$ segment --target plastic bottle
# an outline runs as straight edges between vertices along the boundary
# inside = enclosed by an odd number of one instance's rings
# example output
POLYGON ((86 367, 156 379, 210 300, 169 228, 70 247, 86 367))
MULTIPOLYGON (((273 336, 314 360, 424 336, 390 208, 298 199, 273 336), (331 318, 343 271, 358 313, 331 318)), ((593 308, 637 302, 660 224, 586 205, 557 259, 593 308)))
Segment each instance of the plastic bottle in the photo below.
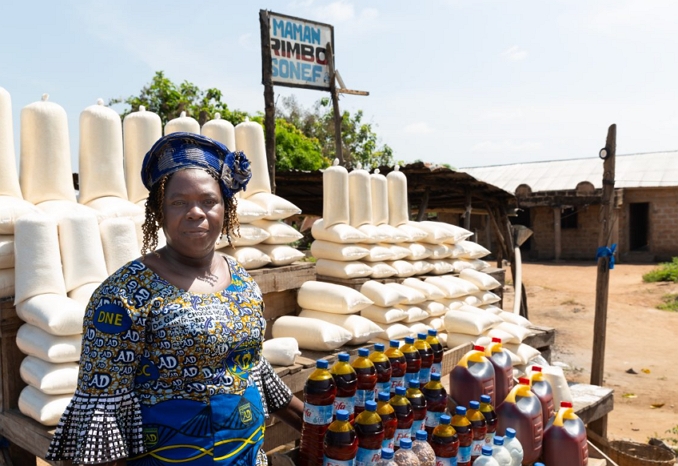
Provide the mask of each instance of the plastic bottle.
POLYGON ((447 411, 447 394, 445 389, 440 380, 440 374, 435 372, 431 374, 431 381, 424 386, 421 390, 426 399, 427 407, 426 417, 424 422, 424 426, 429 436, 429 440, 434 429, 440 422, 440 417, 447 411))
POLYGON ((380 392, 386 392, 391 393, 391 376, 392 372, 390 360, 384 352, 385 346, 379 342, 374 345, 374 351, 369 356, 369 358, 373 363, 377 373, 377 383, 375 389, 375 396, 380 392))
POLYGON ((536 366, 532 366, 532 372, 530 376, 531 386, 531 390, 539 399, 542 405, 543 425, 545 429, 552 421, 555 414, 555 410, 553 398, 553 391, 551 385, 544 377, 541 366, 536 366))
POLYGON ((397 466, 397 464, 393 458, 394 454, 394 450, 391 448, 383 448, 381 452, 381 458, 377 465, 378 466, 397 466))
POLYGON ((466 416, 471 423, 473 442, 472 440, 471 456, 472 462, 482 454, 482 449, 486 444, 487 425, 485 417, 480 410, 480 403, 474 400, 469 403, 469 408, 467 411, 466 416))
POLYGON ((330 371, 334 379, 337 389, 337 391, 333 406, 334 412, 340 409, 346 409, 349 413, 349 419, 352 423, 354 419, 354 412, 355 396, 357 388, 357 375, 354 369, 349 363, 350 355, 347 353, 339 353, 337 362, 332 367, 330 371))
POLYGON ((323 445, 325 432, 332 421, 333 413, 333 405, 336 394, 336 385, 334 379, 328 369, 328 361, 321 359, 316 362, 316 368, 307 379, 304 389, 304 414, 302 426, 299 457, 301 466, 318 466, 323 464, 323 445))
POLYGON ((452 399, 457 405, 468 406, 470 401, 480 399, 480 395, 490 395, 493 406, 495 401, 494 396, 495 392, 494 387, 494 382, 495 376, 493 367, 489 360, 484 356, 484 346, 474 346, 474 349, 464 355, 450 373, 449 377, 450 395, 452 399))
POLYGON ((434 372, 442 374, 442 363, 444 352, 444 347, 440 342, 437 337, 438 333, 436 329, 428 329, 428 335, 426 340, 431 347, 434 355, 433 359, 433 363, 431 368, 433 373, 434 372))
POLYGON ((472 464, 475 466, 499 466, 496 460, 492 456, 492 448, 488 446, 483 446, 481 456, 476 459, 472 464))
POLYGON ((418 379, 419 373, 421 369, 421 357, 418 350, 414 345, 414 337, 405 337, 405 344, 399 350, 404 354, 406 361, 406 372, 405 377, 407 386, 407 381, 410 380, 418 379))
POLYGON ((358 356, 351 364, 357 375, 357 388, 355 396, 355 403, 354 410, 356 415, 364 410, 365 402, 370 400, 375 401, 375 389, 377 381, 377 372, 373 363, 369 358, 369 349, 361 347, 358 351, 358 356))
POLYGON ((377 412, 381 418, 384 426, 384 439, 382 444, 382 448, 387 448, 394 450, 395 445, 394 438, 398 422, 397 420, 395 411, 389 401, 391 397, 388 392, 380 392, 378 395, 377 412))
POLYGON ((456 466, 459 446, 459 440, 455 430, 451 425, 451 418, 447 413, 440 416, 440 423, 435 428, 432 433, 430 442, 436 456, 436 466, 456 466))
POLYGON ((411 429, 411 433, 413 438, 418 430, 423 429, 427 411, 427 406, 426 399, 420 389, 420 383, 418 379, 411 379, 408 384, 408 388, 405 395, 412 405, 413 415, 413 421, 411 429))
POLYGON ((511 456, 509 452, 504 446, 504 436, 495 436, 493 441, 492 450, 492 456, 497 462, 501 466, 511 466, 512 462, 511 456))
POLYGON ((513 368, 511 359, 507 352, 503 350, 501 339, 494 337, 491 344, 485 348, 485 355, 493 366, 495 374, 495 398, 494 402, 498 405, 502 403, 514 385, 513 372, 513 368))
POLYGON ((375 466, 380 459, 381 455, 382 444, 384 439, 384 427, 381 418, 376 412, 377 404, 374 400, 366 402, 365 410, 358 415, 355 420, 354 426, 358 440, 358 451, 356 457, 356 466, 375 466))
POLYGON ((405 388, 405 376, 407 364, 404 354, 399 350, 400 343, 396 340, 390 340, 388 348, 385 353, 390 363, 391 367, 390 392, 392 397, 395 393, 396 386, 405 388))
POLYGON ((473 438, 472 435, 472 427, 470 422, 466 416, 467 409, 462 406, 457 406, 455 409, 455 414, 452 418, 451 423, 457 434, 459 441, 459 451, 457 457, 457 462, 458 466, 466 466, 471 465, 471 451, 473 438))
POLYGON ((550 466, 585 466, 588 462, 588 448, 586 428, 583 422, 574 412, 573 407, 571 402, 561 402, 561 406, 552 424, 546 428, 544 434, 542 459, 550 466))
POLYGON ((350 414, 345 410, 338 410, 336 413, 336 420, 329 425, 324 437, 324 455, 323 466, 346 466, 354 464, 358 448, 358 442, 355 430, 348 420, 350 414))
POLYGON ((412 443, 412 450, 417 456, 421 466, 436 466, 436 462, 435 453, 432 447, 427 440, 428 436, 426 430, 418 430, 415 434, 415 438, 412 443))
POLYGON ((429 343, 426 341, 427 335, 423 333, 420 333, 414 343, 415 348, 418 350, 421 360, 421 368, 417 377, 419 380, 422 388, 428 381, 429 383, 432 370, 433 359, 434 357, 433 350, 429 343))
POLYGON ((420 466, 419 460, 416 455, 412 450, 412 442, 410 438, 401 438, 399 444, 399 449, 395 452, 394 457, 395 462, 399 466, 420 466))
POLYGON ((498 421, 496 413, 491 403, 491 398, 487 395, 481 395, 480 402, 480 410, 483 414, 486 420, 487 430, 485 444, 491 446, 493 445, 493 439, 495 435, 498 421))
POLYGON ((530 464, 537 461, 541 453, 543 437, 543 422, 541 404, 538 398, 530 389, 529 385, 530 381, 526 378, 520 378, 518 384, 514 387, 505 400, 496 410, 498 418, 497 434, 505 436, 507 427, 515 429, 517 437, 523 449, 523 462, 530 464))
POLYGON ((521 466, 523 459, 524 454, 522 446, 519 440, 516 436, 516 431, 512 428, 507 428, 505 433, 504 440, 504 447, 510 452, 512 463, 511 461, 510 466, 521 466))
POLYGON ((411 403, 406 396, 406 391, 405 387, 397 387, 395 394, 389 401, 396 414, 397 424, 394 440, 397 451, 400 439, 404 438, 411 439, 411 429, 414 418, 414 415, 411 403))

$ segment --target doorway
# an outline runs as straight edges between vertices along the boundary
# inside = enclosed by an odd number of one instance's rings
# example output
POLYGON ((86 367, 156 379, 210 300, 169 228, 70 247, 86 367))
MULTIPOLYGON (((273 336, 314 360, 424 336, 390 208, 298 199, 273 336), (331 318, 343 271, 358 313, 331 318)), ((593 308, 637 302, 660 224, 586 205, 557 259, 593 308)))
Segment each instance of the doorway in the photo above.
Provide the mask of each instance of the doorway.
POLYGON ((649 203, 629 203, 629 247, 631 251, 648 251, 649 210, 649 203))

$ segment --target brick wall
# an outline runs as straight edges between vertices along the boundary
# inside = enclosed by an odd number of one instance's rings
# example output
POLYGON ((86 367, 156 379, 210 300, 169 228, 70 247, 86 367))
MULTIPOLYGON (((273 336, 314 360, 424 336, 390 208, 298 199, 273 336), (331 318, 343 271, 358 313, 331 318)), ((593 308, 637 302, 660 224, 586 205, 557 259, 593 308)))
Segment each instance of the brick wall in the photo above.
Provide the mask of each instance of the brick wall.
MULTIPOLYGON (((596 253, 599 230, 598 216, 599 206, 578 207, 577 214, 577 229, 561 229, 561 259, 565 260, 594 259, 596 253)), ((534 232, 533 237, 532 247, 528 257, 541 260, 551 260, 555 258, 554 215, 552 207, 538 207, 530 209, 532 228, 534 232)))

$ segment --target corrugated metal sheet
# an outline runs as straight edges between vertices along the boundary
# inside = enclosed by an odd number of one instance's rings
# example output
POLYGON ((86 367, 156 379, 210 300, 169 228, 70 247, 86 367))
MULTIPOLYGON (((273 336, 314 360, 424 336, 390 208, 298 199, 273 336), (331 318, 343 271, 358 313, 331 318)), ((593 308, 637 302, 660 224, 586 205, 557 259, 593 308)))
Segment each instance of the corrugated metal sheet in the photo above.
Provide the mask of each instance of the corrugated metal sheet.
MULTIPOLYGON (((560 190, 573 190, 581 181, 588 181, 596 188, 602 188, 603 160, 599 158, 562 160, 467 168, 459 169, 474 177, 515 194, 517 187, 522 184, 529 185, 533 192, 560 190)), ((678 186, 678 151, 622 155, 616 155, 615 178, 615 188, 664 187, 678 186)))

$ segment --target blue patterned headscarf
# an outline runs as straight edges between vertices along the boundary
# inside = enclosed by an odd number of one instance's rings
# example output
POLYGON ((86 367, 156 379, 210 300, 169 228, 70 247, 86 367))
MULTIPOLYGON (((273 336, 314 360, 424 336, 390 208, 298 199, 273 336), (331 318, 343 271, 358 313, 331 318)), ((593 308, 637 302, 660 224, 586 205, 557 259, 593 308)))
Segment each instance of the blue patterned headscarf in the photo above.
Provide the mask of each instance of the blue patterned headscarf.
POLYGON ((243 152, 231 152, 224 144, 204 136, 185 132, 179 132, 170 134, 159 139, 144 157, 141 171, 141 175, 144 186, 149 190, 163 177, 185 168, 203 168, 214 174, 218 179, 224 198, 229 198, 239 191, 244 190, 252 175, 249 161, 243 152))

